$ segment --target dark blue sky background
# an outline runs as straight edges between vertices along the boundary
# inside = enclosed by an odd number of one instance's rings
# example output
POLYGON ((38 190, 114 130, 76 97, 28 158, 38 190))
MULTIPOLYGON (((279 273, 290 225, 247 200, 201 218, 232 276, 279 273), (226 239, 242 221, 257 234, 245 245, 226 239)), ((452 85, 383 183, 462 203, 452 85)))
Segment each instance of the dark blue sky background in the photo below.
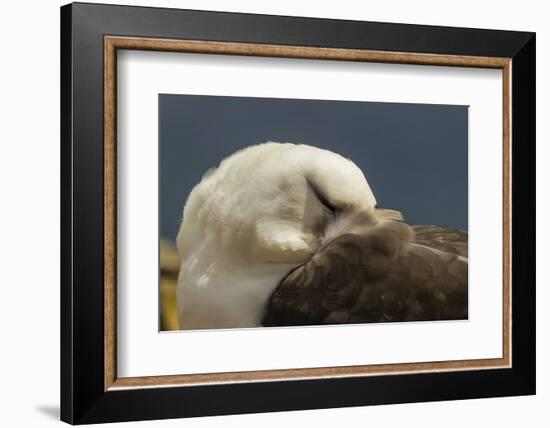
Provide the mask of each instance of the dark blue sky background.
POLYGON ((460 106, 307 100, 251 98, 161 94, 159 98, 160 180, 160 231, 163 238, 175 240, 185 200, 195 184, 199 182, 204 172, 238 149, 267 141, 302 143, 331 150, 351 159, 362 169, 381 207, 401 210, 409 224, 434 224, 468 230, 468 106, 460 106))

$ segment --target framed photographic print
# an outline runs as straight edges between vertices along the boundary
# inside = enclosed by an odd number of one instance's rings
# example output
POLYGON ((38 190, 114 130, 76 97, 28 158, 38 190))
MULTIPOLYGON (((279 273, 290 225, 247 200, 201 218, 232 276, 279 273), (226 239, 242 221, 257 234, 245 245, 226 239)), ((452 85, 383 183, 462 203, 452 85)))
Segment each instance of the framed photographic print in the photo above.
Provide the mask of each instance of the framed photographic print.
POLYGON ((531 33, 75 3, 61 8, 61 143, 62 169, 61 418, 73 424, 535 394, 535 35, 531 33))

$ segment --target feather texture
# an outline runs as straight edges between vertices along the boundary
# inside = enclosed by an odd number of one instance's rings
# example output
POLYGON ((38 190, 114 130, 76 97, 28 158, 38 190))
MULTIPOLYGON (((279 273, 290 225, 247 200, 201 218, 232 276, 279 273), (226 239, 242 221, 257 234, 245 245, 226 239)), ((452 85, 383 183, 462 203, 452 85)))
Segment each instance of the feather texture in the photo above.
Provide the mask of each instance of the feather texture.
POLYGON ((468 318, 468 285, 467 234, 462 231, 433 226, 410 226, 391 218, 399 218, 386 212, 373 212, 365 211, 345 214, 334 220, 336 234, 329 224, 325 235, 329 237, 309 261, 293 270, 285 277, 269 299, 262 324, 266 326, 278 326, 440 320, 464 319, 468 318))

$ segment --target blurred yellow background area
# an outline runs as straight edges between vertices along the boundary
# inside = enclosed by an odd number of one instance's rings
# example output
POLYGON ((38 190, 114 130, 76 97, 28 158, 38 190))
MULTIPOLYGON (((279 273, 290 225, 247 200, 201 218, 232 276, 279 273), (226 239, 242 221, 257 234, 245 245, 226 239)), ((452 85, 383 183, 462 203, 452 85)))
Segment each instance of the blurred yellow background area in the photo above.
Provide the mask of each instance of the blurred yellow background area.
POLYGON ((169 241, 161 240, 160 243, 160 309, 161 331, 174 330, 178 330, 179 328, 177 313, 176 292, 178 274, 180 266, 180 256, 174 244, 169 241))

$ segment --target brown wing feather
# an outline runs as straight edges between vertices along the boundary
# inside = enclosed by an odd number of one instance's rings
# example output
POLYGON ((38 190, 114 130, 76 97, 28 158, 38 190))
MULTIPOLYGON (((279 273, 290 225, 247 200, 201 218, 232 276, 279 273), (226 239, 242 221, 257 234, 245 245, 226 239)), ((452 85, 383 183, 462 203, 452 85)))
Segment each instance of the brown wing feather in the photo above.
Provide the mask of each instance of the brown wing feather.
POLYGON ((412 227, 416 234, 415 242, 446 252, 459 255, 468 258, 468 235, 465 231, 457 229, 452 229, 438 226, 428 225, 418 225, 412 227))
POLYGON ((263 325, 268 326, 312 325, 327 324, 388 322, 422 320, 466 319, 468 315, 467 271, 467 236, 466 232, 449 230, 448 235, 445 228, 421 227, 411 228, 402 222, 385 220, 373 225, 353 230, 353 233, 344 233, 323 246, 308 262, 289 273, 282 281, 271 297, 267 305, 263 325), (418 234, 415 240, 414 231, 418 234))

